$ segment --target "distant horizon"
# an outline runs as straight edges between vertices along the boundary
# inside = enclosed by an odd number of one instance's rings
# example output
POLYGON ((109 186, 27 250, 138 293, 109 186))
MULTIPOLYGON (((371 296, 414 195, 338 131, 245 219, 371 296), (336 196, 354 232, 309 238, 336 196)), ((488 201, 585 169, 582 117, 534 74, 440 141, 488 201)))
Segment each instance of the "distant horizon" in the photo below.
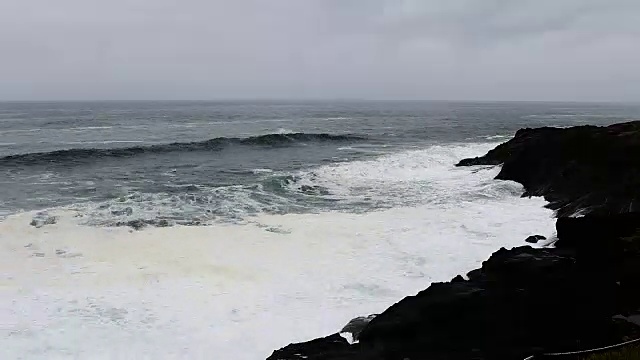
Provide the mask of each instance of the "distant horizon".
POLYGON ((446 103, 533 103, 596 104, 619 104, 640 105, 640 100, 505 100, 483 99, 369 99, 365 98, 361 99, 353 98, 220 98, 216 99, 23 99, 19 100, 7 99, 0 99, 0 103, 103 103, 125 102, 132 103, 175 102, 225 103, 226 102, 238 103, 245 102, 271 102, 275 103, 282 102, 294 103, 315 102, 423 102, 446 103))

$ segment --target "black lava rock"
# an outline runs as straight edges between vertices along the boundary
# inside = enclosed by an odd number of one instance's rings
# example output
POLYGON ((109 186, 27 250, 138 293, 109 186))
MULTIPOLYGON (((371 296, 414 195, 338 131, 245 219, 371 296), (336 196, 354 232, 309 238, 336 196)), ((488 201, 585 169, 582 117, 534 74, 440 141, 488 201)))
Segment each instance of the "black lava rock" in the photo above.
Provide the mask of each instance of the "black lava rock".
POLYGON ((367 325, 378 315, 374 314, 368 316, 358 317, 351 320, 348 324, 344 326, 340 332, 341 334, 345 333, 349 333, 354 341, 359 341, 359 336, 362 330, 367 325))
POLYGON ((549 207, 557 211, 559 217, 568 216, 579 212, 586 213, 611 214, 633 212, 640 212, 640 120, 603 127, 589 126, 581 126, 569 128, 555 128, 547 127, 532 129, 521 129, 516 133, 514 138, 490 151, 484 156, 460 161, 457 166, 484 165, 503 165, 496 179, 517 181, 525 186, 524 196, 544 196, 550 203, 549 207))
POLYGON ((530 243, 536 243, 541 240, 546 240, 546 237, 545 237, 541 235, 531 235, 533 236, 529 236, 526 240, 525 238, 525 242, 530 243))
MULTIPOLYGON (((462 160, 458 166, 503 164, 497 179, 518 181, 525 186, 525 196, 544 196, 559 217, 556 224, 557 240, 553 248, 535 249, 529 246, 498 250, 478 269, 468 272, 466 281, 461 275, 446 283, 435 283, 416 295, 406 297, 366 323, 360 322, 354 325, 353 333, 358 332, 358 343, 351 344, 338 334, 304 343, 290 345, 273 353, 269 360, 309 359, 314 360, 412 360, 523 359, 533 354, 595 348, 622 342, 625 338, 640 336, 640 327, 634 321, 640 307, 640 178, 640 120, 606 127, 584 126, 565 129, 549 128, 519 130, 513 139, 497 147, 482 157, 462 160), (565 217, 577 213, 587 214, 583 217, 565 217)), ((545 238, 538 235, 527 238, 528 242, 536 242, 545 238)))

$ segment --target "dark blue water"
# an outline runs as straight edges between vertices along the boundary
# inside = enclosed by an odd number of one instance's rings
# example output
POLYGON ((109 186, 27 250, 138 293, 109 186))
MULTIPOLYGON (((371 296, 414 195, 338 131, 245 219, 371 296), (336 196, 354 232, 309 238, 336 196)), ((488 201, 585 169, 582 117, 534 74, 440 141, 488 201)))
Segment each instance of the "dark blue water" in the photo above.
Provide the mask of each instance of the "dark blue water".
POLYGON ((142 219, 148 222, 196 224, 212 220, 237 219, 248 214, 262 212, 282 213, 326 210, 367 211, 385 206, 386 201, 365 196, 357 202, 350 201, 313 179, 313 169, 332 164, 367 160, 418 149, 425 149, 436 144, 471 143, 505 140, 521 127, 568 126, 583 124, 607 124, 640 118, 640 106, 620 104, 402 102, 58 102, 54 103, 0 103, 0 214, 65 206, 79 207, 94 214, 93 224, 110 225, 121 223, 123 219, 142 219), (307 174, 305 181, 300 181, 300 174, 307 174))

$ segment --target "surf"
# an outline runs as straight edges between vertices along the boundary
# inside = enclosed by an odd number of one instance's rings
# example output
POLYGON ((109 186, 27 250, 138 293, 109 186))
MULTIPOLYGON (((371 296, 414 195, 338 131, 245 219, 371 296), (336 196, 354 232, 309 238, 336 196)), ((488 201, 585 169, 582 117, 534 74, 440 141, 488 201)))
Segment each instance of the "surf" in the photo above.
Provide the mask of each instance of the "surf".
POLYGON ((103 158, 129 158, 141 155, 199 151, 219 151, 233 145, 263 147, 282 147, 298 145, 307 142, 321 143, 325 142, 348 143, 361 142, 367 140, 366 136, 346 134, 312 133, 287 133, 280 132, 243 138, 231 137, 219 137, 203 141, 191 142, 184 142, 115 148, 75 148, 45 152, 41 152, 9 155, 0 158, 0 166, 25 165, 29 166, 59 164, 69 164, 99 160, 103 158))

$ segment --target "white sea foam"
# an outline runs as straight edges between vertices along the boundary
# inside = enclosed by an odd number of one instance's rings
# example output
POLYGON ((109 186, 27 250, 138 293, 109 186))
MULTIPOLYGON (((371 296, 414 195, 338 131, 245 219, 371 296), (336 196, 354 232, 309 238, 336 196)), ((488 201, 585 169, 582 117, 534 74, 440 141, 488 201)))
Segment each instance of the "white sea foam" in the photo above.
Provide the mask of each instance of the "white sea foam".
POLYGON ((252 172, 255 174, 268 174, 273 173, 273 171, 272 169, 264 168, 255 168, 257 169, 252 169, 252 172))
POLYGON ((367 186, 369 197, 384 192, 389 196, 416 196, 416 205, 358 214, 335 212, 314 214, 258 215, 244 225, 220 224, 198 227, 151 228, 138 232, 123 228, 98 228, 79 225, 72 211, 58 212, 58 223, 37 229, 28 225, 33 214, 12 215, 0 224, 0 358, 191 359, 259 360, 285 344, 336 332, 353 317, 381 312, 391 304, 428 286, 432 281, 443 281, 476 267, 499 247, 521 245, 529 234, 552 235, 553 221, 541 198, 524 199, 517 196, 522 189, 515 183, 492 180, 496 168, 455 168, 451 165, 462 157, 481 154, 493 144, 433 147, 429 149, 385 156, 369 161, 354 162, 316 168, 314 184, 320 183, 334 191, 344 190, 343 197, 358 197, 358 185, 367 186))
POLYGON ((59 129, 61 131, 77 131, 96 130, 110 130, 114 127, 110 126, 85 126, 81 127, 73 127, 69 128, 59 129))
POLYGON ((514 135, 491 135, 493 136, 488 136, 484 137, 485 139, 490 140, 494 140, 507 139, 512 137, 514 135))
POLYGON ((23 133, 38 132, 44 130, 40 128, 33 128, 31 129, 22 129, 6 130, 0 131, 0 134, 8 134, 23 133))
POLYGON ((294 131, 289 129, 283 128, 278 128, 275 133, 283 135, 290 134, 296 133, 294 131))
POLYGON ((298 174, 299 180, 289 186, 296 188, 304 186, 320 186, 328 190, 330 194, 355 204, 372 203, 379 205, 388 205, 403 206, 430 203, 455 206, 459 201, 472 201, 497 189, 495 196, 511 196, 522 191, 516 183, 504 183, 493 181, 493 177, 498 173, 498 168, 484 169, 480 171, 470 172, 468 168, 456 168, 452 165, 460 159, 484 153, 493 147, 494 143, 481 144, 453 144, 432 146, 426 149, 408 151, 381 156, 371 160, 348 162, 323 166, 309 171, 303 171, 298 174))

